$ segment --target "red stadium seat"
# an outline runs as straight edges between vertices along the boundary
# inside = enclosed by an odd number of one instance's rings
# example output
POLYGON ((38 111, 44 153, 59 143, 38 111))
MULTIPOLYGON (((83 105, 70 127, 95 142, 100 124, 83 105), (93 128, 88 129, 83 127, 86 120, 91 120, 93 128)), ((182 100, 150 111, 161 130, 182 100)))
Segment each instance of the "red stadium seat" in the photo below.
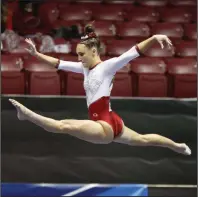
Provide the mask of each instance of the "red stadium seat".
POLYGON ((124 21, 124 14, 121 8, 113 7, 108 6, 110 7, 108 7, 104 6, 104 8, 100 8, 100 7, 92 13, 94 21, 95 20, 106 21, 106 20, 109 21, 124 21))
POLYGON ((11 71, 9 72, 15 71, 19 71, 23 70, 23 62, 21 57, 14 56, 10 55, 2 55, 1 58, 1 70, 2 72, 7 71, 11 71))
POLYGON ((137 3, 142 6, 157 7, 163 7, 168 5, 168 0, 137 0, 137 3))
POLYGON ((10 55, 1 55, 1 81, 2 83, 1 88, 2 86, 1 93, 4 94, 25 94, 25 79, 24 72, 22 72, 23 68, 23 62, 21 58, 19 57, 14 57, 10 55))
POLYGON ((65 0, 64 1, 60 0, 61 1, 56 1, 57 8, 60 9, 65 9, 63 8, 67 9, 70 5, 70 0, 65 1, 65 0))
POLYGON ((151 34, 153 35, 158 34, 162 34, 166 35, 170 38, 178 38, 182 39, 184 32, 183 28, 181 24, 173 23, 153 23, 155 24, 151 25, 151 34))
POLYGON ((36 58, 31 57, 33 58, 25 59, 24 63, 24 67, 26 71, 26 76, 28 83, 28 94, 35 95, 60 95, 61 93, 61 85, 60 78, 58 74, 56 69, 52 66, 36 59, 36 58))
POLYGON ((190 23, 192 19, 192 14, 186 9, 178 8, 179 7, 175 8, 166 8, 161 10, 160 15, 161 19, 163 22, 178 23, 190 23))
POLYGON ((108 21, 95 21, 94 24, 95 30, 97 35, 102 39, 114 38, 114 37, 116 34, 116 27, 112 22, 108 21))
POLYGON ((167 79, 165 75, 166 71, 166 65, 164 61, 162 59, 158 58, 137 58, 137 59, 131 62, 131 68, 133 80, 134 88, 134 96, 145 97, 166 97, 167 95, 167 79))
POLYGON ((124 97, 131 97, 132 95, 132 82, 131 77, 129 73, 129 69, 126 65, 125 67, 118 71, 115 76, 113 80, 113 88, 111 94, 111 96, 124 97))
MULTIPOLYGON (((64 95, 84 95, 83 82, 83 78, 84 78, 82 74, 75 73, 71 72, 63 71, 59 71, 60 76, 62 80, 62 91, 64 95), (74 83, 76 84, 73 84, 74 83)), ((78 56, 72 55, 66 55, 62 54, 57 57, 61 60, 67 61, 78 62, 78 56)))
POLYGON ((91 20, 91 15, 92 13, 90 9, 82 5, 70 5, 66 10, 64 7, 62 8, 60 8, 60 18, 61 20, 72 21, 87 21, 91 20))
POLYGON ((121 37, 125 39, 130 37, 139 38, 146 38, 150 36, 150 29, 148 25, 144 23, 136 22, 138 21, 134 21, 132 22, 126 22, 119 25, 118 26, 118 32, 117 34, 121 37))
POLYGON ((35 34, 37 29, 38 29, 41 23, 40 16, 37 17, 35 16, 30 12, 31 13, 26 12, 22 12, 20 9, 16 9, 13 14, 12 19, 14 30, 20 34, 20 35, 35 34))
POLYGON ((74 55, 78 55, 76 54, 76 50, 77 44, 81 41, 79 40, 74 40, 76 41, 72 41, 71 44, 71 54, 74 55))
POLYGON ((131 21, 148 22, 155 22, 159 21, 159 15, 158 11, 155 10, 155 9, 148 7, 135 7, 131 10, 132 11, 128 13, 126 19, 127 17, 127 20, 131 21))
POLYGON ((197 21, 197 8, 195 6, 188 9, 188 10, 192 15, 192 22, 196 23, 197 21))
POLYGON ((49 28, 50 26, 51 28, 51 25, 55 23, 59 16, 59 9, 58 9, 56 4, 54 3, 44 3, 39 6, 39 15, 42 25, 49 28))
POLYGON ((168 49, 170 48, 165 47, 167 48, 162 49, 160 45, 157 43, 155 44, 151 47, 151 48, 146 51, 144 55, 150 57, 173 57, 175 54, 174 48, 168 49))
POLYGON ((168 70, 169 78, 169 86, 170 96, 176 97, 179 98, 188 98, 197 97, 197 63, 196 59, 190 58, 172 58, 174 59, 167 60, 168 70))
POLYGON ((105 5, 106 7, 108 6, 110 7, 121 8, 122 11, 126 12, 131 11, 132 7, 133 9, 133 5, 135 2, 135 0, 104 0, 105 5))
POLYGON ((82 33, 82 26, 80 22, 79 21, 71 20, 72 21, 68 20, 70 21, 64 20, 57 20, 56 23, 53 24, 53 28, 56 29, 62 27, 68 27, 73 25, 77 25, 80 33, 81 31, 82 33))
POLYGON ((196 0, 170 0, 169 3, 170 5, 177 6, 177 7, 180 6, 196 6, 197 4, 196 0))
POLYGON ((197 45, 196 41, 181 41, 181 42, 175 45, 176 49, 176 55, 179 57, 196 57, 197 55, 197 45))
MULTIPOLYGON (((67 84, 67 78, 68 72, 63 70, 58 70, 59 76, 60 76, 61 84, 61 93, 65 95, 66 94, 67 84)), ((74 55, 67 54, 61 53, 63 54, 59 54, 58 53, 57 58, 61 60, 74 62, 78 62, 78 56, 74 55)))
POLYGON ((89 2, 83 3, 85 2, 79 2, 73 5, 78 7, 79 6, 84 7, 88 10, 92 12, 92 13, 99 8, 100 9, 104 8, 104 5, 102 3, 95 1, 91 1, 93 2, 89 2))
POLYGON ((185 24, 184 27, 184 34, 187 39, 192 40, 197 40, 197 25, 195 24, 185 24))
POLYGON ((76 73, 68 72, 67 77, 67 81, 65 89, 66 95, 85 95, 85 91, 83 86, 84 76, 82 74, 76 73))
POLYGON ((117 56, 121 55, 128 50, 133 46, 139 43, 135 40, 129 40, 131 41, 125 40, 115 40, 111 43, 107 44, 107 54, 110 56, 117 56))

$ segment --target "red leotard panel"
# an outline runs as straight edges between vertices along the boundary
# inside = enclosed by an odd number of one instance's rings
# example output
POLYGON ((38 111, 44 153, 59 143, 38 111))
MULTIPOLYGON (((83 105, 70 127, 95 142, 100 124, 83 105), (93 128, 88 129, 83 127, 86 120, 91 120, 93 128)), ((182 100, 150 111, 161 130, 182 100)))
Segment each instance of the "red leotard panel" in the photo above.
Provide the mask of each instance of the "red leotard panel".
POLYGON ((88 110, 89 112, 89 118, 94 121, 96 121, 101 120, 106 122, 111 125, 112 128, 114 133, 114 138, 121 134, 121 133, 123 129, 123 122, 121 118, 113 111, 109 111, 109 102, 110 98, 108 97, 102 97, 90 105, 88 110))

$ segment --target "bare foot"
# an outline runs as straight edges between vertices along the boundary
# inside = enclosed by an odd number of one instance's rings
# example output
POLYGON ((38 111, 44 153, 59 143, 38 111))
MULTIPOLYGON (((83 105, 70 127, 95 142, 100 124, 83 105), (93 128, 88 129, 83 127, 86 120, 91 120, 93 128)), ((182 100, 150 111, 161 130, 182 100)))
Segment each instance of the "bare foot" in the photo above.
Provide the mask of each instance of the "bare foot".
POLYGON ((178 147, 174 150, 177 152, 185 155, 191 155, 191 151, 189 147, 184 143, 178 143, 178 147))
POLYGON ((17 112, 17 116, 19 120, 25 120, 26 118, 27 108, 15 100, 13 99, 9 99, 9 100, 13 105, 14 106, 16 107, 17 112))

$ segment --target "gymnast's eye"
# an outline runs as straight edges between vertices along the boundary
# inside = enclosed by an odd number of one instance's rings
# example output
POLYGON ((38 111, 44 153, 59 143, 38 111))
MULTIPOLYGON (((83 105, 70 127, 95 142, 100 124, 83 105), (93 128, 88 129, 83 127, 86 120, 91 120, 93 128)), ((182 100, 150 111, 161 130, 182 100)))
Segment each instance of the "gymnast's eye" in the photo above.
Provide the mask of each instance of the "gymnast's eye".
POLYGON ((78 53, 79 56, 84 56, 84 53, 80 53, 82 52, 78 53))

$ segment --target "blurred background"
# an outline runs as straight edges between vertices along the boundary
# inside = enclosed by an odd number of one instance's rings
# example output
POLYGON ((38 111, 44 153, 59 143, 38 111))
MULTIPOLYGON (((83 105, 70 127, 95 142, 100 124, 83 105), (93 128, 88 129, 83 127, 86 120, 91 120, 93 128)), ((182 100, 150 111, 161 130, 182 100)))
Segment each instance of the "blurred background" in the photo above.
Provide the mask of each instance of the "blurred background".
POLYGON ((197 0, 51 0, 2 0, 1 13, 1 51, 2 135, 2 196, 17 195, 60 196, 70 192, 77 191, 68 195, 128 195, 151 196, 155 195, 178 196, 195 196, 197 187, 197 27, 197 0), (17 121, 15 109, 8 103, 8 98, 12 97, 36 112, 55 119, 88 119, 83 84, 83 76, 79 74, 57 70, 29 55, 26 50, 25 38, 31 38, 35 44, 39 52, 67 61, 78 61, 75 50, 77 44, 80 40, 85 24, 93 22, 97 34, 101 37, 102 47, 101 56, 103 60, 120 55, 136 44, 155 34, 164 34, 168 36, 174 45, 172 49, 160 49, 159 45, 154 45, 144 55, 130 62, 116 74, 112 94, 112 107, 124 120, 126 125, 141 133, 156 133, 164 135, 174 140, 187 143, 192 150, 192 155, 188 157, 183 156, 161 148, 139 148, 116 144, 106 145, 93 145, 65 135, 48 133, 30 123, 17 121), (89 183, 109 184, 104 186, 94 185, 85 185, 89 183), (60 185, 60 184, 80 183, 84 185, 60 185))

